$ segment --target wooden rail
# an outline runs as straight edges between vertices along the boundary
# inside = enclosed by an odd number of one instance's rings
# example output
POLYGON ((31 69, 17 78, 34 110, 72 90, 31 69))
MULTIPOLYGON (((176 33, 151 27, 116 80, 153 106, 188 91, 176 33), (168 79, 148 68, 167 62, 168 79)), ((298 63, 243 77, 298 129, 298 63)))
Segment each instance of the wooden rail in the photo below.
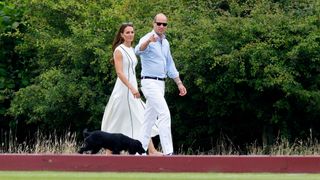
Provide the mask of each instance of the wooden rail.
POLYGON ((49 171, 77 171, 100 172, 237 172, 261 172, 284 173, 320 173, 320 156, 189 156, 185 155, 165 156, 140 156, 118 155, 111 156, 99 155, 59 154, 0 154, 0 170, 13 171, 40 171, 44 170, 49 171))

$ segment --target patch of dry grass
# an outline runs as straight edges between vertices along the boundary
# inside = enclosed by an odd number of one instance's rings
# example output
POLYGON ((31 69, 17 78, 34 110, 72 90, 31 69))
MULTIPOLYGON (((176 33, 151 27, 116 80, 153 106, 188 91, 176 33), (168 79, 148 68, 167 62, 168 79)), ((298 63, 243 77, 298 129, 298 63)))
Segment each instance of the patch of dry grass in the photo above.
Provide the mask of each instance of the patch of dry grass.
MULTIPOLYGON (((284 138, 280 138, 276 139, 275 143, 271 145, 267 146, 260 146, 256 142, 249 144, 243 149, 233 144, 231 140, 226 136, 221 136, 215 143, 210 151, 203 151, 199 146, 199 149, 190 148, 185 149, 182 145, 178 150, 177 154, 184 155, 253 155, 320 155, 320 146, 319 141, 311 136, 306 140, 297 140, 290 143, 288 139, 284 138)), ((25 141, 22 143, 18 143, 14 135, 10 132, 9 134, 5 135, 8 138, 1 138, 0 153, 33 153, 38 154, 38 153, 61 154, 71 154, 76 153, 82 144, 79 144, 76 139, 77 135, 73 133, 68 132, 61 136, 59 136, 54 132, 49 135, 44 135, 43 133, 37 132, 36 134, 34 143, 28 143, 25 141)), ((103 154, 106 152, 102 150, 98 153, 103 154)), ((161 147, 158 149, 161 150, 161 147)))
POLYGON ((63 153, 65 154, 69 154, 77 152, 79 146, 76 140, 76 133, 66 133, 62 136, 58 137, 56 133, 54 131, 52 134, 48 135, 44 135, 43 133, 37 132, 35 136, 35 142, 33 143, 29 143, 25 141, 21 143, 17 143, 17 139, 16 137, 15 139, 10 130, 8 137, 2 138, 7 140, 7 142, 2 142, 1 145, 0 149, 0 153, 36 153, 34 154, 41 153, 46 153, 59 154, 63 153))
POLYGON ((296 140, 295 142, 291 143, 285 138, 280 138, 272 145, 268 146, 264 146, 262 147, 255 144, 250 145, 247 147, 249 156, 250 155, 266 155, 264 154, 273 155, 320 155, 320 145, 317 139, 308 138, 308 139, 304 141, 302 140, 296 140))
POLYGON ((185 151, 182 150, 183 146, 179 150, 178 154, 189 155, 320 155, 320 145, 319 141, 311 136, 305 140, 298 139, 291 143, 287 138, 277 138, 274 144, 266 146, 261 146, 256 142, 246 145, 243 149, 233 143, 227 136, 221 135, 219 139, 217 139, 215 143, 209 151, 203 151, 199 146, 199 149, 195 149, 189 148, 185 151))

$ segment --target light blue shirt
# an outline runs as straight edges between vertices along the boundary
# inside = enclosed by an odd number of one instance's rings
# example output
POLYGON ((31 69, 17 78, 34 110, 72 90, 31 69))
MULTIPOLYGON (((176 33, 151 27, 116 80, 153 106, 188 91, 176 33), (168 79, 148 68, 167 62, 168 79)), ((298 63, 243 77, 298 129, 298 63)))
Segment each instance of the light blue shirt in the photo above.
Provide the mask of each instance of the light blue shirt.
POLYGON ((156 34, 154 30, 153 30, 141 38, 138 44, 135 48, 135 51, 136 55, 140 56, 141 60, 142 67, 141 76, 149 76, 153 77, 166 78, 167 76, 171 78, 175 78, 179 76, 179 73, 176 68, 171 54, 170 47, 168 40, 167 40, 163 34, 163 39, 157 38, 159 39, 155 42, 150 42, 146 49, 144 51, 140 51, 140 47, 142 43, 146 42, 150 37, 151 35, 156 34))

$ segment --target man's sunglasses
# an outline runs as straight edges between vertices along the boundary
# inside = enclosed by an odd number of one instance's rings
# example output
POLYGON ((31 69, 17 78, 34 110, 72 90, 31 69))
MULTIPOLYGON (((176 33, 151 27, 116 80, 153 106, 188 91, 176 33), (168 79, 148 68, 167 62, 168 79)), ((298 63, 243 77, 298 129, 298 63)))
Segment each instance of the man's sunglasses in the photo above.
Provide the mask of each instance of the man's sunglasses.
POLYGON ((156 26, 161 26, 162 24, 165 28, 167 25, 167 23, 154 22, 158 25, 156 26))

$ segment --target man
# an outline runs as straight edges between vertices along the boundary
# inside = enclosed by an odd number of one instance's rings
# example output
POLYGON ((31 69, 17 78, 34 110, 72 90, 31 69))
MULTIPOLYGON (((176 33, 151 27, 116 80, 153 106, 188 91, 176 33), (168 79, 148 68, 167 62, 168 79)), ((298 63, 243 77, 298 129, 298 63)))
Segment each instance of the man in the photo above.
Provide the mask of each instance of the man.
POLYGON ((165 33, 167 29, 167 17, 161 13, 155 16, 153 23, 153 30, 140 39, 139 43, 135 48, 136 54, 140 56, 142 65, 141 78, 141 88, 146 100, 146 107, 144 117, 144 121, 142 125, 140 139, 144 149, 146 150, 149 142, 152 127, 156 122, 159 129, 160 140, 163 152, 166 155, 173 155, 173 147, 171 131, 171 120, 169 108, 164 97, 165 87, 165 78, 168 77, 173 79, 177 85, 179 90, 179 95, 183 96, 187 94, 187 91, 179 77, 179 74, 175 66, 170 50, 169 43, 165 36, 165 33))

